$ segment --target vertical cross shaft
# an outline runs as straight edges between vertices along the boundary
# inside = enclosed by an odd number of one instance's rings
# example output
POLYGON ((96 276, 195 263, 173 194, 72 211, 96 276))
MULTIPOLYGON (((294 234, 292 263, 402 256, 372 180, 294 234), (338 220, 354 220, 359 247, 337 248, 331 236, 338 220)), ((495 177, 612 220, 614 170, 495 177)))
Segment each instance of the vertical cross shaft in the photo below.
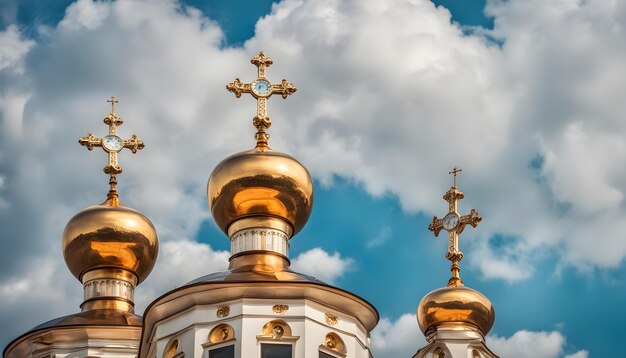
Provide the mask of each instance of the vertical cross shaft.
POLYGON ((118 197, 116 189, 117 182, 116 175, 122 173, 122 169, 118 163, 118 153, 125 148, 130 149, 133 154, 145 147, 144 142, 139 140, 134 133, 129 140, 124 140, 117 136, 117 126, 123 124, 123 120, 114 113, 114 105, 119 102, 113 96, 106 102, 111 103, 111 113, 104 118, 104 123, 108 125, 108 135, 101 138, 93 136, 93 133, 88 133, 88 135, 79 139, 79 144, 85 146, 91 151, 95 147, 102 147, 104 151, 108 153, 108 163, 103 170, 105 174, 110 174, 109 183, 110 189, 107 198, 116 206, 118 202, 118 197))
POLYGON ((227 90, 234 93, 238 99, 242 93, 250 93, 257 101, 257 114, 253 119, 253 124, 257 129, 255 136, 257 141, 256 148, 267 148, 269 136, 266 132, 271 125, 271 120, 267 113, 267 99, 274 94, 281 94, 284 99, 297 91, 296 87, 284 78, 280 84, 273 84, 268 81, 266 77, 266 69, 273 64, 273 61, 261 51, 259 54, 251 59, 251 63, 258 67, 258 75, 257 79, 249 83, 242 83, 238 77, 226 86, 227 90))
POLYGON ((115 113, 114 108, 115 104, 120 102, 117 99, 116 101, 114 96, 111 96, 111 99, 106 101, 109 103, 111 103, 111 113, 115 113))
POLYGON ((442 229, 447 230, 449 235, 448 248, 445 258, 452 262, 451 270, 452 276, 448 282, 448 286, 455 287, 464 285, 459 275, 460 269, 459 262, 463 259, 463 254, 459 249, 459 245, 458 240, 466 225, 470 225, 475 228, 482 219, 475 209, 471 209, 469 215, 459 216, 458 211, 458 201, 464 199, 464 194, 457 189, 456 184, 456 177, 457 173, 461 172, 461 169, 455 167, 449 174, 454 174, 453 185, 442 198, 450 205, 448 212, 442 220, 434 216, 433 220, 428 229, 433 232, 436 237, 442 229))

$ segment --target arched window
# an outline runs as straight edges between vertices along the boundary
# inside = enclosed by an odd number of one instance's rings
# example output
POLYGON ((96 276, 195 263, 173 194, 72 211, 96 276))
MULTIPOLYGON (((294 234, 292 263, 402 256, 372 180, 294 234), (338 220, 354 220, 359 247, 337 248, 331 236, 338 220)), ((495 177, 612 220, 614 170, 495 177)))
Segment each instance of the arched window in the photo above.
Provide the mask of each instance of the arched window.
POLYGON ((176 355, 178 351, 179 343, 177 339, 173 339, 175 340, 170 341, 166 347, 165 352, 164 350, 163 358, 174 358, 176 355))
POLYGON ((333 358, 337 356, 343 357, 347 355, 346 346, 342 339, 334 332, 329 332, 325 337, 324 344, 320 345, 319 350, 319 358, 333 358))
POLYGON ((212 329, 209 335, 208 339, 209 343, 214 344, 232 340, 235 338, 234 331, 230 325, 226 324, 220 324, 212 329))
POLYGON ((202 347, 208 350, 208 358, 234 358, 235 354, 235 347, 234 343, 235 339, 235 333, 233 328, 227 324, 219 324, 211 330, 208 336, 208 342, 202 345, 202 347))
POLYGON ((274 320, 265 324, 262 329, 262 334, 257 336, 257 340, 261 342, 261 358, 291 358, 293 355, 293 343, 299 339, 299 336, 293 336, 291 327, 284 320, 274 320))
POLYGON ((445 351, 441 348, 437 348, 433 353, 433 358, 446 358, 445 351))

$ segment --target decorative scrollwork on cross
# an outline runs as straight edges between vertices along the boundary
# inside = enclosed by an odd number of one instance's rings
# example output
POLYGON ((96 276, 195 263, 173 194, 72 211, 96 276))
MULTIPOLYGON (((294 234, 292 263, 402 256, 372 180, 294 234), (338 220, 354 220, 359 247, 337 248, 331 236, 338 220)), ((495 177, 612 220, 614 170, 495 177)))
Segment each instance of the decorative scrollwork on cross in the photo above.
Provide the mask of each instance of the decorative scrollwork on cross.
POLYGON ((464 286, 459 274, 460 268, 459 262, 463 259, 463 254, 459 249, 458 239, 467 224, 475 228, 482 219, 475 209, 471 209, 470 214, 461 216, 458 213, 458 201, 464 199, 464 194, 457 189, 456 182, 457 173, 461 172, 461 169, 454 167, 450 174, 454 174, 453 185, 445 194, 442 198, 449 203, 448 213, 441 219, 436 216, 434 216, 432 221, 428 228, 437 237, 442 229, 448 231, 449 237, 448 249, 445 257, 452 262, 451 271, 452 275, 447 286, 454 287, 464 286))
POLYGON ((110 183, 109 199, 117 199, 116 184, 116 175, 122 173, 122 169, 119 165, 118 160, 118 154, 122 149, 127 148, 134 154, 145 147, 144 142, 139 139, 134 133, 130 139, 124 140, 117 135, 117 126, 123 125, 123 120, 117 116, 114 110, 115 104, 120 102, 113 97, 106 102, 111 103, 111 112, 105 117, 103 121, 109 128, 108 135, 101 137, 95 137, 93 133, 89 133, 85 136, 80 138, 78 142, 91 151, 95 147, 102 147, 105 152, 108 153, 108 164, 103 168, 104 173, 110 175, 109 185, 110 183))
POLYGON ((249 83, 244 83, 238 78, 225 86, 227 90, 234 93, 237 98, 241 97, 242 93, 250 93, 257 101, 257 114, 253 119, 253 124, 257 130, 255 137, 257 141, 256 148, 267 148, 269 136, 266 132, 271 125, 271 120, 267 113, 267 99, 274 94, 279 94, 285 99, 289 96, 297 91, 297 88, 291 83, 284 78, 280 84, 273 84, 268 81, 265 74, 267 68, 273 64, 273 61, 261 51, 259 54, 251 59, 251 63, 258 67, 258 74, 257 79, 249 83))

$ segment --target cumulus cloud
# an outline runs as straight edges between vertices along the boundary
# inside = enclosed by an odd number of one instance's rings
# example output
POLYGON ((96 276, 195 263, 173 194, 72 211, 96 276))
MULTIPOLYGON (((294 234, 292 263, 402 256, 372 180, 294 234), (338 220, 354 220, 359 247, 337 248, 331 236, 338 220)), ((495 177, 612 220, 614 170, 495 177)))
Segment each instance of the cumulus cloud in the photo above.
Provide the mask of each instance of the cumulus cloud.
POLYGON ((146 281, 136 290, 136 303, 138 312, 143 312, 146 306, 157 297, 173 289, 181 286, 192 280, 209 273, 226 270, 228 266, 228 260, 230 253, 226 251, 215 251, 207 244, 190 241, 172 241, 166 242, 160 246, 158 261, 153 271, 146 281))
MULTIPOLYGON (((165 249, 169 242, 192 242, 202 222, 210 219, 204 190, 210 170, 226 155, 252 147, 252 99, 235 100, 223 87, 236 76, 248 81, 256 76, 248 58, 262 48, 277 61, 267 72, 271 81, 287 76, 300 90, 287 101, 271 100, 272 147, 295 155, 326 185, 337 175, 359 182, 371 195, 395 194, 406 211, 437 215, 444 206, 440 196, 447 188, 449 168, 456 164, 466 169, 458 181, 467 198, 460 205, 462 212, 474 206, 485 217, 478 229, 464 233, 475 237, 467 255, 487 277, 521 280, 530 276, 538 253, 557 247, 565 265, 614 268, 624 261, 626 242, 621 234, 598 235, 597 227, 612 227, 614 233, 626 232, 623 191, 626 186, 626 169, 616 164, 625 159, 626 111, 626 43, 623 39, 626 8, 624 2, 563 0, 555 3, 538 0, 488 1, 487 12, 494 17, 495 28, 486 38, 481 31, 467 35, 451 19, 449 11, 426 0, 400 1, 282 1, 257 23, 255 36, 239 48, 224 47, 224 36, 218 25, 196 10, 174 1, 99 2, 80 0, 72 4, 59 24, 43 30, 37 43, 23 37, 14 25, 0 33, 0 160, 0 224, 3 228, 0 262, 0 292, 18 291, 31 266, 60 255, 58 241, 64 225, 76 211, 105 199, 104 152, 80 149, 75 140, 89 132, 106 133, 101 120, 108 112, 104 100, 113 94, 121 100, 116 112, 126 121, 118 130, 124 138, 135 132, 147 143, 136 159, 122 152, 119 186, 123 202, 148 214, 156 226, 165 249), (514 237, 514 250, 499 250, 493 237, 514 237), (492 268, 508 261, 516 266, 492 268)), ((334 270, 312 273, 332 281, 350 266, 350 260, 315 248, 300 260, 311 271, 317 259, 335 262, 334 270)), ((218 261, 221 254, 206 248, 204 253, 218 261)), ((10 331, 15 327, 3 318, 0 327, 10 331)), ((3 304, 0 317, 17 307, 3 304)))
POLYGON ((426 345, 427 343, 417 324, 417 319, 415 314, 403 314, 395 322, 386 317, 381 318, 377 326, 371 334, 371 346, 374 357, 411 357, 420 348, 426 345))
MULTIPOLYGON (((589 353, 585 350, 581 350, 571 354, 566 354, 565 350, 567 339, 563 334, 557 331, 537 331, 520 330, 509 337, 500 337, 496 335, 489 335, 486 340, 489 348, 501 357, 530 358, 587 358, 589 353)), ((373 355, 379 357, 411 357, 420 348, 426 345, 427 343, 417 324, 416 315, 407 313, 402 315, 395 321, 385 317, 381 318, 379 324, 371 334, 371 340, 373 355)))
POLYGON ((588 358, 588 352, 584 350, 568 355, 563 354, 566 341, 566 337, 557 331, 545 332, 543 331, 537 332, 522 330, 517 332, 510 337, 506 338, 495 335, 487 337, 487 343, 492 351, 502 357, 531 358, 588 358))
POLYGON ((616 165, 626 158, 624 141, 626 104, 618 95, 626 91, 626 42, 622 41, 626 10, 622 2, 564 0, 555 5, 545 1, 490 1, 486 11, 496 19, 494 31, 466 34, 450 20, 450 12, 427 1, 374 2, 370 3, 286 1, 275 5, 271 14, 257 22, 255 37, 245 43, 245 49, 263 48, 283 60, 294 82, 303 84, 287 110, 287 117, 298 119, 278 124, 272 129, 278 144, 287 146, 320 178, 330 183, 336 174, 360 182, 373 195, 391 193, 397 196, 406 210, 437 214, 444 205, 439 196, 447 189, 449 168, 456 164, 466 169, 458 182, 467 195, 460 206, 461 212, 475 206, 484 218, 478 229, 464 233, 476 237, 468 247, 469 256, 486 277, 517 281, 530 277, 540 254, 554 248, 562 254, 562 264, 586 267, 615 268, 625 259, 626 245, 622 235, 597 235, 597 229, 610 219, 617 228, 625 225, 623 189, 626 185, 626 170, 616 165), (495 237, 511 238, 515 249, 498 252, 500 264, 513 262, 516 266, 494 271, 483 257, 493 257, 495 237))
POLYGON ((22 37, 17 25, 9 25, 4 31, 0 32, 0 71, 12 67, 20 66, 16 69, 20 71, 24 70, 20 65, 25 55, 34 44, 34 41, 22 37))
POLYGON ((313 276, 327 283, 333 283, 345 273, 353 267, 355 261, 351 258, 342 258, 339 252, 334 252, 332 255, 320 248, 315 248, 302 253, 292 260, 292 268, 296 271, 313 276))
POLYGON ((105 200, 108 179, 102 172, 107 156, 100 150, 89 151, 78 146, 77 139, 91 131, 97 135, 106 134, 107 127, 101 122, 109 109, 105 100, 113 94, 121 101, 115 110, 125 122, 117 131, 125 139, 135 132, 147 145, 135 158, 129 153, 121 153, 119 161, 125 172, 118 176, 118 189, 124 204, 142 211, 155 223, 161 243, 160 264, 178 268, 178 272, 156 271, 166 282, 155 276, 137 289, 138 308, 167 289, 224 266, 225 253, 212 251, 209 246, 190 242, 196 237, 200 224, 210 218, 204 186, 212 168, 230 153, 248 148, 252 145, 234 140, 253 133, 247 121, 229 121, 230 115, 247 118, 222 87, 237 70, 232 63, 245 64, 249 56, 243 52, 220 49, 224 37, 218 26, 193 9, 183 7, 175 1, 147 2, 96 2, 81 0, 70 5, 60 25, 42 30, 37 43, 22 37, 14 25, 1 33, 0 106, 0 176, 3 182, 0 192, 0 223, 3 228, 0 267, 0 289, 7 303, 0 308, 3 342, 45 320, 77 311, 82 298, 81 285, 65 270, 60 247, 60 236, 66 223, 76 211, 105 200), (42 262, 55 262, 49 284, 38 279, 34 269, 42 267, 42 262), (183 266, 179 259, 181 253, 202 263, 206 271, 190 262, 183 266), (28 309, 28 305, 42 307, 40 302, 48 302, 46 310, 28 309), (218 136, 217 126, 227 134, 218 136), (12 312, 22 312, 19 321, 12 312))

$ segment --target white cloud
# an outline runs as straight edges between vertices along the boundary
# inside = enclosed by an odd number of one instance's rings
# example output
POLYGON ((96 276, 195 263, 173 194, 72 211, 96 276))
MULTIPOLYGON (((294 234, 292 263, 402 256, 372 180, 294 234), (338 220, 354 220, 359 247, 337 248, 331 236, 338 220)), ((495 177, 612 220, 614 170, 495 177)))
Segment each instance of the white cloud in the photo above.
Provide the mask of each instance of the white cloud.
POLYGON ((22 38, 19 30, 16 25, 9 25, 5 30, 0 32, 0 71, 4 70, 11 67, 18 67, 19 71, 23 70, 21 67, 24 56, 34 44, 34 41, 22 38))
POLYGON ((487 337, 487 344, 492 351, 502 357, 531 358, 557 358, 561 357, 570 358, 584 358, 588 357, 588 352, 584 350, 579 351, 571 355, 564 355, 564 347, 567 339, 558 331, 544 332, 546 331, 532 332, 534 331, 521 330, 507 338, 499 337, 495 335, 487 337))
POLYGON ((380 246, 387 242, 391 237, 393 232, 391 228, 389 227, 383 227, 375 237, 371 239, 366 242, 366 247, 369 249, 380 246))
POLYGON ((469 256, 468 260, 471 265, 479 268, 483 275, 487 279, 504 279, 510 282, 520 281, 529 278, 535 271, 522 241, 508 240, 499 248, 495 248, 486 241, 481 241, 471 246, 474 254, 469 256))
POLYGON ((386 317, 381 318, 377 326, 371 334, 371 345, 374 357, 411 357, 420 348, 426 345, 427 343, 418 326, 416 315, 407 313, 399 317, 395 322, 386 317))
POLYGON ((172 241, 163 243, 160 247, 158 261, 153 271, 146 281, 137 288, 136 293, 137 312, 142 312, 148 304, 157 297, 171 290, 181 286, 194 279, 210 273, 226 270, 228 266, 228 260, 230 253, 226 251, 215 251, 207 244, 191 241, 172 241))
MULTIPOLYGON (((557 331, 546 332, 542 331, 537 332, 524 330, 520 330, 509 337, 500 337, 496 335, 487 336, 487 346, 495 353, 501 357, 530 358, 588 358, 588 353, 585 349, 569 355, 565 355, 566 337, 557 331)), ((386 317, 381 318, 380 322, 371 335, 371 343, 374 356, 397 357, 410 357, 427 343, 417 324, 416 315, 407 313, 400 316, 397 320, 393 321, 386 317)))
MULTIPOLYGON (((489 1, 488 12, 495 17, 495 30, 490 34, 503 42, 501 47, 478 35, 467 36, 450 19, 450 12, 427 1, 284 1, 273 6, 273 12, 256 23, 256 35, 241 48, 224 48, 223 33, 214 22, 174 1, 93 2, 81 0, 71 5, 60 25, 43 31, 40 44, 23 38, 14 25, 0 33, 0 176, 5 178, 1 201, 12 210, 0 210, 3 248, 0 258, 0 286, 18 293, 29 266, 58 255, 58 238, 67 220, 80 209, 105 199, 104 153, 78 147, 77 138, 89 132, 105 133, 106 98, 114 95, 121 100, 116 112, 126 121, 119 131, 124 138, 135 132, 148 146, 135 157, 122 152, 120 160, 125 173, 118 178, 123 201, 147 214, 156 225, 164 249, 171 242, 190 242, 209 215, 204 190, 210 171, 224 156, 252 147, 252 99, 236 100, 223 86, 237 76, 247 81, 256 75, 248 59, 261 48, 277 61, 267 72, 271 81, 287 77, 299 87, 298 93, 286 102, 273 98, 270 105, 272 146, 295 156, 328 185, 336 174, 361 183, 372 195, 395 194, 407 211, 438 215, 446 205, 440 199, 449 182, 447 172, 454 164, 466 168, 458 183, 467 194, 460 211, 475 207, 485 218, 477 230, 466 230, 469 260, 489 278, 520 280, 530 276, 539 253, 554 249, 562 254, 564 266, 616 268, 626 256, 626 241, 621 234, 598 235, 598 228, 611 227, 614 233, 626 232, 624 195, 626 169, 618 164, 625 159, 626 114, 626 43, 623 39, 626 3, 597 0, 547 2, 540 0, 489 1), (511 249, 499 250, 492 242, 495 234, 517 238, 511 249), (530 163, 544 161, 540 169, 530 163)), ((351 266, 351 260, 318 249, 298 258, 308 270, 319 270, 315 260, 330 260, 332 268, 315 275, 332 282, 351 266)), ((206 257, 222 257, 206 247, 206 257)), ((14 305, 4 305, 3 311, 17 310, 14 305)), ((3 320, 1 327, 14 327, 3 320)))
POLYGON ((626 92, 626 48, 620 24, 626 22, 626 4, 618 2, 564 0, 555 5, 544 1, 489 1, 488 12, 495 17, 495 29, 490 34, 503 43, 500 47, 479 35, 466 35, 450 21, 450 12, 427 1, 369 2, 322 2, 286 0, 274 6, 273 13, 258 22, 255 37, 244 44, 249 53, 261 47, 281 61, 281 67, 299 87, 299 93, 287 104, 274 107, 273 142, 277 148, 286 147, 309 167, 314 175, 329 183, 335 174, 360 182, 372 195, 395 194, 406 210, 437 214, 446 206, 440 196, 447 188, 449 168, 456 164, 466 169, 458 182, 467 195, 460 206, 461 212, 475 206, 484 218, 478 229, 464 232, 472 239, 467 254, 486 277, 516 281, 531 277, 536 261, 551 249, 562 252, 563 264, 584 267, 616 268, 626 255, 623 235, 597 235, 597 229, 610 217, 619 228, 626 224, 623 189, 626 185, 626 170, 617 164, 625 160, 626 104, 618 94, 626 92), (476 264, 484 257, 493 257, 493 236, 515 237, 515 249, 499 252, 496 264, 476 264), (587 234, 587 229, 596 231, 596 239, 587 234), (280 118, 298 118, 289 122, 280 118))
POLYGON ((346 272, 350 270, 354 265, 354 259, 342 257, 339 253, 335 252, 331 255, 320 248, 314 248, 302 253, 292 260, 292 268, 296 271, 315 277, 325 282, 332 284, 346 272))

